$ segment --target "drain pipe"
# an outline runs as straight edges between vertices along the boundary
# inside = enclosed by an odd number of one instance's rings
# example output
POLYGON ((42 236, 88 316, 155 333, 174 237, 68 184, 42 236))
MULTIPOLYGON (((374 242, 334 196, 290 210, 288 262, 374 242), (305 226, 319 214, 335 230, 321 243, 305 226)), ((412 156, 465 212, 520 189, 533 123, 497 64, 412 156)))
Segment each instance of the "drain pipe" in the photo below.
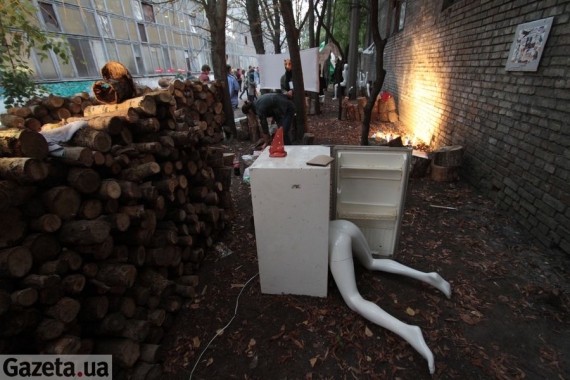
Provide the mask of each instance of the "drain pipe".
POLYGON ((363 266, 370 270, 375 270, 398 274, 413 278, 427 283, 437 288, 450 298, 451 294, 451 285, 436 273, 426 273, 415 270, 390 259, 374 259, 364 235, 354 223, 344 220, 334 220, 329 223, 329 265, 335 281, 344 300, 350 309, 358 313, 370 321, 395 333, 405 340, 428 361, 429 370, 432 375, 435 371, 434 356, 426 343, 420 328, 416 326, 403 323, 386 312, 375 304, 362 298, 357 288, 354 272, 353 253, 363 266))

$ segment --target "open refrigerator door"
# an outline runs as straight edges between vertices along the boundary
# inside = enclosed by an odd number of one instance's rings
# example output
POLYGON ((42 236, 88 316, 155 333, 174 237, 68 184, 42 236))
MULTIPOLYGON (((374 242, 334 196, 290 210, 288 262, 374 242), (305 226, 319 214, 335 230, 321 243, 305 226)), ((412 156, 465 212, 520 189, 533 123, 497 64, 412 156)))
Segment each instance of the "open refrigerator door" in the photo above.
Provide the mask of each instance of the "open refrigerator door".
POLYGON ((333 219, 347 220, 358 226, 364 235, 374 255, 390 258, 394 258, 396 248, 398 244, 412 154, 412 149, 408 148, 352 146, 334 146, 333 151, 334 163, 332 197, 332 205, 333 219))

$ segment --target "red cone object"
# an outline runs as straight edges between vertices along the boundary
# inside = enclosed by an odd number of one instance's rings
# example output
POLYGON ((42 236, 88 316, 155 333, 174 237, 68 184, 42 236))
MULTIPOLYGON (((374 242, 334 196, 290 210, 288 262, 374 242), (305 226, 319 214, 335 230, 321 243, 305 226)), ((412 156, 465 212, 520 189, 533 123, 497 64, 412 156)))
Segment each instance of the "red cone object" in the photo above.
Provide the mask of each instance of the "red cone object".
POLYGON ((279 127, 274 137, 270 147, 269 154, 270 157, 286 157, 287 153, 284 149, 283 127, 279 127))

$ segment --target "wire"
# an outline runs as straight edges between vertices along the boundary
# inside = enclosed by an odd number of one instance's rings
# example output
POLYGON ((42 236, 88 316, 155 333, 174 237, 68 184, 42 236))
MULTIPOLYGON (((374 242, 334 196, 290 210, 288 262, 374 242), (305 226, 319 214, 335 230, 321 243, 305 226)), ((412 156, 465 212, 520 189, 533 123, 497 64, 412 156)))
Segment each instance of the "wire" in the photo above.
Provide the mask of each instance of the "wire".
POLYGON ((211 344, 215 339, 217 336, 221 335, 226 328, 230 325, 235 318, 237 314, 238 305, 240 296, 247 286, 255 277, 259 275, 259 271, 247 281, 241 290, 236 300, 236 304, 234 312, 234 314, 231 319, 222 329, 218 330, 214 336, 210 341, 206 347, 204 349, 198 358, 190 374, 189 380, 191 380, 194 372, 201 359, 203 355, 211 344))

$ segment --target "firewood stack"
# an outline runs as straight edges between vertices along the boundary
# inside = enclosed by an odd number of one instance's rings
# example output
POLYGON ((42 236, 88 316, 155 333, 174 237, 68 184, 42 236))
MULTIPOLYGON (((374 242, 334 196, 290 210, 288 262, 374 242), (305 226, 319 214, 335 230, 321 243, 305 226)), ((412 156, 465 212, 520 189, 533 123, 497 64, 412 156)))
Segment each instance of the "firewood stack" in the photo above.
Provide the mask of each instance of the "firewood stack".
POLYGON ((194 297, 198 279, 196 273, 208 249, 231 218, 233 211, 230 189, 232 170, 221 148, 210 146, 222 138, 221 126, 224 121, 219 84, 209 86, 198 83, 174 81, 165 90, 153 91, 120 104, 87 106, 82 116, 43 125, 42 130, 58 128, 70 120, 87 120, 87 127, 80 129, 64 147, 65 157, 48 157, 48 146, 43 135, 24 126, 0 131, 0 353, 88 354, 113 354, 115 378, 154 379, 162 375, 162 351, 160 342, 185 300, 194 297))

